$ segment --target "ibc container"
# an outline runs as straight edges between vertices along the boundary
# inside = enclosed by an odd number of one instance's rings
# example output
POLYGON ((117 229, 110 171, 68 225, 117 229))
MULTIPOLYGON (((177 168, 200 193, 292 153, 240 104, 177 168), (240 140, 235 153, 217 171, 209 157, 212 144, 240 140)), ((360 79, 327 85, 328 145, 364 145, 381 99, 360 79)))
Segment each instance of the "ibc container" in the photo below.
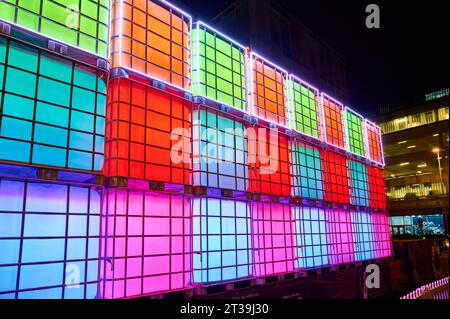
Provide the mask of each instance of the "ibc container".
POLYGON ((295 251, 294 238, 295 228, 294 219, 289 205, 285 204, 270 202, 252 202, 251 205, 253 244, 254 259, 253 260, 255 270, 254 275, 258 277, 262 277, 291 272, 294 270, 295 251))
POLYGON ((375 258, 375 247, 373 223, 372 218, 370 212, 364 211, 351 211, 350 213, 353 227, 354 245, 355 257, 355 261, 360 261, 367 260, 375 258))
POLYGON ((166 194, 148 191, 133 191, 125 189, 105 189, 102 201, 102 219, 101 276, 100 289, 102 298, 127 298, 166 292, 187 288, 190 283, 191 269, 191 217, 189 203, 185 196, 166 194))
POLYGON ((233 280, 247 278, 252 275, 252 230, 250 205, 243 201, 202 197, 191 198, 193 230, 193 283, 206 284, 233 280))
POLYGON ((105 79, 108 75, 100 70, 50 53, 15 40, 0 37, 0 97, 2 105, 0 112, 0 162, 11 162, 89 171, 100 171, 103 165, 104 150, 106 91, 105 79))
POLYGON ((349 168, 350 186, 350 192, 351 194, 350 199, 350 204, 357 206, 369 207, 369 190, 367 169, 365 164, 351 160, 347 160, 348 170, 349 168))
POLYGON ((373 123, 365 119, 365 126, 368 151, 369 158, 376 163, 381 164, 379 165, 384 165, 384 161, 382 143, 381 133, 381 129, 373 123))
POLYGON ((344 117, 346 131, 347 145, 348 151, 352 152, 351 153, 366 157, 366 153, 364 125, 364 118, 360 115, 351 109, 346 107, 344 111, 345 116, 344 117))
POLYGON ((100 239, 100 191, 91 187, 84 187, 67 184, 40 183, 0 178, 0 299, 76 299, 93 298, 97 297, 100 239))
POLYGON ((323 140, 322 113, 318 90, 302 80, 291 74, 290 73, 288 80, 286 80, 287 102, 292 115, 291 128, 308 136, 323 140))
POLYGON ((291 193, 291 171, 290 164, 291 158, 288 139, 276 130, 263 128, 258 126, 247 126, 247 135, 249 166, 249 174, 250 178, 249 187, 249 192, 258 193, 268 195, 289 197, 291 193))
POLYGON ((329 247, 329 263, 332 265, 336 265, 350 263, 355 260, 355 255, 354 240, 352 220, 351 218, 350 211, 342 209, 326 209, 327 219, 327 232, 329 247))
POLYGON ((112 48, 111 55, 113 67, 122 67, 147 76, 186 91, 190 91, 190 75, 191 45, 190 41, 191 17, 185 13, 163 0, 113 0, 112 13, 112 48))
POLYGON ((346 157, 330 150, 321 150, 320 156, 322 160, 324 187, 324 200, 331 203, 348 204, 350 203, 349 175, 347 170, 346 157))
POLYGON ((103 58, 108 58, 109 50, 109 20, 110 0, 4 0, 0 2, 0 19, 17 25, 22 28, 37 33, 61 43, 76 47, 89 53, 97 55, 103 58))
POLYGON ((247 54, 246 48, 217 31, 201 22, 197 22, 193 27, 192 34, 192 90, 194 96, 202 96, 222 104, 230 106, 246 112, 246 75, 245 58, 247 54))
POLYGON ((316 268, 328 265, 329 263, 329 246, 327 229, 328 219, 325 209, 312 207, 302 207, 296 206, 292 208, 294 214, 295 224, 296 250, 297 254, 295 264, 295 268, 316 268))
POLYGON ((285 82, 288 76, 287 72, 274 64, 253 52, 252 51, 246 63, 247 67, 247 80, 248 100, 247 107, 250 114, 267 121, 284 126, 289 126, 288 120, 290 116, 286 103, 286 95, 285 82))
POLYGON ((140 179, 185 185, 190 183, 191 165, 191 118, 192 107, 191 102, 181 97, 158 90, 151 86, 151 81, 146 79, 140 80, 129 75, 129 78, 119 77, 111 80, 108 88, 106 156, 104 174, 109 177, 120 177, 136 179, 140 179))
POLYGON ((326 93, 321 93, 321 101, 323 112, 324 137, 324 141, 339 148, 344 149, 346 148, 345 134, 343 116, 344 118, 344 108, 343 104, 335 100, 331 97, 325 94, 326 93))
POLYGON ((217 111, 209 110, 203 107, 196 107, 193 113, 193 186, 202 186, 247 192, 249 180, 249 174, 246 129, 244 125, 231 117, 217 111))
POLYGON ((386 188, 384 174, 382 169, 370 165, 366 165, 368 178, 369 196, 370 201, 369 206, 376 209, 385 210, 387 209, 387 205, 386 188))
POLYGON ((390 232, 389 215, 385 212, 380 213, 372 213, 371 216, 373 224, 374 239, 375 249, 375 258, 383 258, 392 256, 392 241, 390 232))
POLYGON ((323 168, 321 156, 321 151, 318 147, 298 141, 291 141, 290 144, 292 171, 292 178, 293 184, 291 192, 292 196, 311 199, 322 200, 324 199, 324 191, 323 168))

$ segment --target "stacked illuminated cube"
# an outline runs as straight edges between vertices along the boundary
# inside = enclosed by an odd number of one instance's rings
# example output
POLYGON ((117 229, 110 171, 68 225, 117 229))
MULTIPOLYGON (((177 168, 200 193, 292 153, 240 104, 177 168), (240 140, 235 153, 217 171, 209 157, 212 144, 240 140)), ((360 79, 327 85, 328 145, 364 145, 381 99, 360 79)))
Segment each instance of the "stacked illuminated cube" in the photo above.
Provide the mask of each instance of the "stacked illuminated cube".
POLYGON ((380 128, 357 113, 303 80, 202 22, 193 23, 189 15, 163 0, 63 1, 53 0, 9 1, 0 3, 0 64, 0 279, 0 298, 128 298, 164 293, 239 280, 261 278, 303 270, 389 257, 391 249, 383 172, 383 156, 380 128))
POLYGON ((109 35, 109 0, 54 1, 48 0, 24 1, 6 0, 0 2, 0 225, 0 298, 95 298, 98 294, 100 234, 100 218, 101 188, 96 186, 103 166, 104 152, 107 66, 109 35))

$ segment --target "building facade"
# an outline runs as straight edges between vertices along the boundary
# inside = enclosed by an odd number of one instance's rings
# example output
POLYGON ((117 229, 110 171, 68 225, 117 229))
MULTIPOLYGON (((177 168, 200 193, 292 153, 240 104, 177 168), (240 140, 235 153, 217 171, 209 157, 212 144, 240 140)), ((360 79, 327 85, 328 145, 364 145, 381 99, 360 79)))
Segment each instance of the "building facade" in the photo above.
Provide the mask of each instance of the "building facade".
POLYGON ((415 237, 448 235, 448 219, 449 205, 448 201, 449 125, 449 102, 448 89, 426 95, 422 101, 414 104, 393 108, 388 107, 381 109, 375 117, 376 121, 380 126, 383 134, 384 152, 386 165, 385 174, 389 209, 392 234, 396 237, 415 237))

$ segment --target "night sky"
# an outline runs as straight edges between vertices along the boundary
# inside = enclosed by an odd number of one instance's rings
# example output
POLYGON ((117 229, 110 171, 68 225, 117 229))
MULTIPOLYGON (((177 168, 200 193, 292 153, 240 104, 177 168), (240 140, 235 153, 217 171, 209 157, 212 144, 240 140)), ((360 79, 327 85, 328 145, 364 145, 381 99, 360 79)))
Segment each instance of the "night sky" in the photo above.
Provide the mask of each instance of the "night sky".
MULTIPOLYGON (((448 20, 449 0, 406 1, 394 0, 353 1, 311 0, 276 0, 316 34, 344 56, 347 66, 347 75, 350 99, 348 105, 362 112, 368 113, 383 106, 395 106, 408 103, 422 98, 425 93, 443 88, 449 87, 449 24, 448 20), (365 8, 370 2, 379 5, 381 14, 381 29, 366 29, 365 24, 366 15, 365 8)), ((200 19, 207 22, 233 1, 217 0, 179 0, 175 2, 191 13, 196 21, 200 19)))

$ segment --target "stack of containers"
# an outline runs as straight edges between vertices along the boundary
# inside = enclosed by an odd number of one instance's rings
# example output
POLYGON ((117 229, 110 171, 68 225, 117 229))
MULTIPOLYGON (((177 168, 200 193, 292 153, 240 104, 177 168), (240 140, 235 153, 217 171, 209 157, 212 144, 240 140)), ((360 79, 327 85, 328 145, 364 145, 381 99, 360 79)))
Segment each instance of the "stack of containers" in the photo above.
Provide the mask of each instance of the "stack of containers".
POLYGON ((191 203, 183 193, 185 186, 191 185, 191 136, 193 109, 189 92, 191 85, 190 77, 191 55, 190 33, 192 24, 190 16, 164 1, 131 0, 127 1, 112 1, 112 49, 111 54, 112 68, 108 91, 106 130, 107 134, 104 173, 107 178, 102 204, 102 227, 103 237, 101 250, 100 297, 105 298, 126 298, 185 289, 190 286, 192 265, 191 258, 192 222, 191 203))
POLYGON ((109 0, 80 0, 71 4, 67 1, 38 0, 34 1, 8 1, 0 1, 0 252, 0 298, 92 298, 97 297, 99 260, 100 234, 101 169, 103 165, 104 149, 108 46, 109 42, 109 0))
POLYGON ((202 22, 193 23, 189 15, 163 0, 76 0, 77 6, 62 6, 60 1, 44 0, 32 2, 7 0, 0 3, 0 30, 7 33, 0 36, 0 250, 6 252, 0 263, 0 298, 126 298, 165 293, 246 279, 263 278, 301 271, 391 256, 391 248, 383 172, 383 154, 380 128, 328 95, 202 22), (111 13, 111 70, 107 71, 109 23, 109 9, 111 13))

